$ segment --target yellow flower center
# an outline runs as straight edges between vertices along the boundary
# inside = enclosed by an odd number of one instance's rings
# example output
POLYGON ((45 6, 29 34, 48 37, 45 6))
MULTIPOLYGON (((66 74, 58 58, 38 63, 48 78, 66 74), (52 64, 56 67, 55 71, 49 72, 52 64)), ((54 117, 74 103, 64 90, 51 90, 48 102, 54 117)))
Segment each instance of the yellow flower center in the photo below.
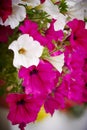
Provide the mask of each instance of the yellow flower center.
POLYGON ((25 54, 26 52, 27 51, 23 48, 22 48, 18 50, 19 54, 25 54))

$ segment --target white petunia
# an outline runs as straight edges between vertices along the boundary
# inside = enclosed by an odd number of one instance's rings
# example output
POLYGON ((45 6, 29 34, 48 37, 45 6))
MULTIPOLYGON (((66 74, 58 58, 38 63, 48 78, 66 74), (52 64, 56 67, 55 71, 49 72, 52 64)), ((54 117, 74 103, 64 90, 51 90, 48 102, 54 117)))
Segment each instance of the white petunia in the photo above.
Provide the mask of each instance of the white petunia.
POLYGON ((4 24, 1 17, 0 18, 0 25, 4 25, 4 24))
POLYGON ((59 12, 58 6, 53 4, 50 0, 44 0, 46 1, 42 4, 41 8, 42 10, 47 12, 50 16, 50 18, 52 18, 56 19, 56 23, 55 21, 54 26, 55 32, 57 30, 64 29, 64 27, 66 23, 66 16, 65 16, 59 12))
POLYGON ((15 5, 12 7, 12 15, 10 15, 4 23, 5 26, 11 25, 9 26, 13 29, 19 25, 19 22, 23 21, 25 19, 26 15, 26 11, 24 7, 23 6, 15 5))
POLYGON ((84 16, 87 20, 87 0, 83 0, 82 3, 82 5, 84 9, 84 16))
POLYGON ((21 0, 21 2, 19 3, 26 5, 34 7, 40 5, 40 0, 21 0))
POLYGON ((23 66, 27 68, 33 65, 36 65, 37 66, 39 62, 39 58, 42 54, 43 50, 43 46, 41 46, 39 42, 32 39, 34 38, 32 37, 27 34, 24 34, 20 36, 17 40, 12 42, 9 46, 9 50, 10 49, 14 51, 14 55, 13 64, 15 67, 20 68, 20 66, 23 66))
POLYGON ((66 17, 62 14, 60 13, 55 17, 56 21, 54 24, 54 27, 55 31, 63 29, 61 30, 63 30, 65 26, 66 22, 66 17))
POLYGON ((48 61, 61 73, 62 72, 62 68, 64 64, 64 54, 61 54, 57 56, 47 57, 46 60, 48 61))
POLYGON ((82 4, 82 0, 77 1, 79 0, 72 0, 74 1, 70 0, 65 1, 67 2, 68 8, 68 14, 71 19, 76 18, 82 20, 84 20, 84 8, 82 4))
POLYGON ((5 22, 3 22, 0 16, 0 25, 2 25, 6 26, 11 25, 9 26, 13 29, 18 26, 20 22, 24 20, 26 17, 26 10, 24 6, 19 5, 20 2, 21 4, 21 0, 12 0, 12 14, 8 16, 8 17, 5 22))
POLYGON ((12 5, 17 5, 21 3, 21 0, 12 0, 12 5))

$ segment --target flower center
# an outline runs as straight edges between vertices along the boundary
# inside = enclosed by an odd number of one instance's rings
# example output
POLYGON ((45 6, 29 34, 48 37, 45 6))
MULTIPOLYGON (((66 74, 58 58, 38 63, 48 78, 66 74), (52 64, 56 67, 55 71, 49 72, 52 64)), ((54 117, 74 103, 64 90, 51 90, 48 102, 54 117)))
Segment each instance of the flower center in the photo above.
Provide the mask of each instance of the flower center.
POLYGON ((18 53, 21 54, 25 54, 26 52, 27 51, 23 48, 22 48, 18 50, 18 53))
POLYGON ((85 83, 85 87, 87 88, 87 83, 85 83))
POLYGON ((74 35, 74 40, 77 40, 77 36, 74 35))
POLYGON ((38 70, 34 69, 30 72, 30 76, 34 75, 32 74, 37 74, 38 72, 38 70))
POLYGON ((26 102, 22 99, 19 101, 17 101, 17 105, 24 105, 25 103, 26 102))

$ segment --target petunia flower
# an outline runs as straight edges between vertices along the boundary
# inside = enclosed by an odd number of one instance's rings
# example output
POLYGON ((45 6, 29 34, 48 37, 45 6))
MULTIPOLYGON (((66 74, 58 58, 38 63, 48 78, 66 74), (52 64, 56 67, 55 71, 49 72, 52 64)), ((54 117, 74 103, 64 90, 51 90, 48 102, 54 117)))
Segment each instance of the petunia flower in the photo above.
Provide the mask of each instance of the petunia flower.
POLYGON ((9 108, 10 110, 8 115, 7 118, 11 121, 13 125, 17 124, 21 124, 23 127, 23 124, 28 124, 26 123, 34 122, 36 120, 37 116, 38 113, 43 102, 43 99, 39 98, 41 97, 36 97, 32 95, 33 96, 29 95, 16 93, 10 93, 12 94, 8 94, 6 98, 7 104, 8 102, 9 108))
POLYGON ((64 36, 63 32, 64 31, 60 30, 55 31, 54 26, 54 25, 56 21, 56 20, 53 19, 51 23, 50 24, 49 28, 45 31, 45 37, 47 41, 46 40, 46 45, 45 46, 51 51, 55 49, 55 46, 58 46, 52 42, 55 42, 62 41, 62 40, 64 36))
POLYGON ((56 31, 62 29, 63 30, 66 23, 66 16, 65 16, 59 12, 59 10, 57 6, 58 5, 54 5, 51 0, 45 0, 45 1, 41 6, 41 8, 42 10, 47 12, 50 16, 50 18, 52 18, 56 20, 55 25, 54 23, 54 28, 56 31))
POLYGON ((84 6, 82 5, 83 1, 82 0, 76 1, 78 0, 74 1, 70 0, 66 0, 68 6, 68 10, 67 13, 70 18, 71 19, 72 19, 76 18, 80 20, 84 20, 84 6))
POLYGON ((62 68, 64 64, 64 54, 59 54, 61 55, 47 57, 46 60, 50 62, 60 73, 62 72, 62 68))
POLYGON ((5 26, 0 25, 0 42, 2 42, 7 43, 8 41, 9 35, 10 37, 13 33, 13 31, 10 27, 10 26, 5 27, 5 26))
POLYGON ((74 48, 70 45, 71 46, 67 46, 65 49, 65 53, 64 51, 65 57, 65 64, 68 70, 68 74, 67 74, 63 77, 62 86, 64 87, 65 91, 68 94, 66 94, 68 98, 69 99, 77 103, 87 102, 87 95, 86 97, 87 93, 87 50, 84 50, 83 47, 72 49, 74 48), (74 95, 79 95, 77 96, 74 95))
POLYGON ((37 23, 32 21, 28 19, 25 19, 24 23, 22 24, 24 25, 19 26, 19 30, 23 33, 21 34, 28 34, 34 38, 32 39, 39 41, 42 46, 45 46, 47 42, 47 39, 43 36, 41 34, 38 29, 38 24, 37 23))
POLYGON ((64 36, 63 31, 61 30, 55 31, 54 26, 55 21, 54 18, 50 24, 49 28, 44 32, 44 36, 42 36, 40 32, 38 30, 38 24, 37 23, 27 19, 23 22, 25 23, 19 27, 19 30, 24 34, 28 34, 34 38, 34 40, 36 40, 40 42, 40 44, 46 47, 50 50, 53 50, 55 47, 55 43, 54 45, 53 41, 58 42, 58 41, 62 41, 62 40, 64 36))
POLYGON ((12 0, 12 5, 17 5, 21 3, 21 0, 12 0))
POLYGON ((40 0, 41 3, 44 3, 46 1, 44 0, 40 0))
MULTIPOLYGON (((12 10, 10 14, 5 20, 4 22, 2 18, 0 18, 0 24, 6 26, 11 25, 9 26, 13 29, 19 25, 19 21, 20 22, 24 20, 26 16, 26 12, 25 7, 21 6, 23 5, 17 5, 21 2, 18 0, 19 1, 14 0, 16 1, 12 1, 12 5, 11 6, 12 10)), ((10 6, 10 5, 9 4, 9 6, 10 6)), ((6 8, 7 8, 7 7, 6 6, 6 8)), ((6 12, 5 11, 5 13, 6 13, 6 12)))
POLYGON ((71 71, 75 71, 76 70, 77 72, 77 69, 80 73, 82 73, 82 68, 84 63, 85 51, 84 50, 80 48, 76 50, 73 49, 71 45, 69 47, 68 45, 65 49, 64 56, 65 57, 64 60, 66 65, 69 69, 71 71), (81 72, 80 72, 80 71, 81 71, 81 72))
POLYGON ((19 3, 26 5, 34 7, 40 5, 40 0, 21 0, 21 2, 19 3))
POLYGON ((40 62, 36 68, 36 66, 32 66, 28 68, 23 68, 25 67, 20 68, 19 73, 19 78, 22 78, 23 80, 22 85, 24 88, 26 94, 31 93, 32 95, 32 93, 36 95, 39 94, 42 96, 44 95, 44 96, 51 92, 52 90, 56 85, 58 81, 58 76, 59 78, 60 73, 55 69, 54 68, 49 62, 40 60, 40 62))
POLYGON ((64 91, 62 87, 60 87, 62 86, 58 87, 54 89, 53 90, 47 97, 44 103, 44 107, 47 113, 51 113, 49 114, 53 115, 54 111, 59 109, 63 109, 65 106, 65 102, 64 95, 65 97, 64 92, 64 91))
POLYGON ((70 38, 69 39, 71 44, 74 49, 79 48, 87 49, 87 29, 85 29, 85 22, 81 20, 76 19, 72 19, 74 20, 68 22, 67 24, 68 26, 71 30, 70 38))
MULTIPOLYGON (((83 58, 83 64, 81 63, 83 65, 82 68, 82 77, 84 82, 83 89, 83 102, 87 102, 87 51, 85 51, 85 54, 83 58)), ((84 55, 84 52, 83 53, 84 55)))
POLYGON ((26 15, 26 11, 24 7, 22 6, 17 5, 13 5, 12 10, 12 14, 7 18, 9 19, 6 19, 6 21, 4 23, 5 26, 11 25, 9 26, 13 29, 19 25, 19 22, 23 21, 25 19, 26 15))
POLYGON ((8 0, 8 2, 5 0, 1 1, 3 0, 0 0, 0 17, 4 23, 5 21, 9 16, 10 15, 12 14, 12 0, 8 0))
POLYGON ((83 90, 82 97, 83 95, 83 103, 87 103, 87 69, 85 73, 84 71, 83 77, 84 81, 83 90), (85 77, 84 78, 84 76, 85 76, 85 77))
POLYGON ((63 78, 61 86, 62 86, 65 91, 65 94, 68 99, 73 101, 77 103, 82 103, 83 99, 83 91, 84 87, 83 89, 84 84, 83 79, 80 74, 79 70, 75 71, 74 71, 69 74, 66 74, 63 78))
POLYGON ((18 39, 14 41, 9 45, 9 49, 10 49, 14 51, 14 55, 13 64, 15 67, 20 68, 20 66, 23 66, 28 68, 28 67, 32 65, 36 65, 37 66, 39 62, 39 58, 42 54, 43 50, 43 46, 41 46, 39 42, 34 40, 33 41, 33 37, 31 37, 27 34, 23 34, 25 35, 21 35, 18 39))

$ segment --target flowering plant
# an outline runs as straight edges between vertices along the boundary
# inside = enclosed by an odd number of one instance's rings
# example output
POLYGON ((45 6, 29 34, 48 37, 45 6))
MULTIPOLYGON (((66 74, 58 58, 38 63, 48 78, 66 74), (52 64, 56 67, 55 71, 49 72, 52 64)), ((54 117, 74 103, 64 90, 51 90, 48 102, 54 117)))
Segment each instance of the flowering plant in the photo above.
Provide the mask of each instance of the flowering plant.
POLYGON ((86 4, 82 0, 78 1, 62 0, 8 0, 8 4, 5 0, 2 0, 0 6, 0 66, 0 95, 7 94, 6 101, 9 106, 9 113, 7 118, 11 121, 13 125, 19 124, 19 129, 23 130, 27 123, 34 122, 37 118, 37 116, 42 106, 43 106, 46 112, 53 115, 54 111, 59 109, 59 110, 67 108, 67 101, 71 101, 75 104, 82 104, 87 103, 87 45, 86 8, 86 4))

